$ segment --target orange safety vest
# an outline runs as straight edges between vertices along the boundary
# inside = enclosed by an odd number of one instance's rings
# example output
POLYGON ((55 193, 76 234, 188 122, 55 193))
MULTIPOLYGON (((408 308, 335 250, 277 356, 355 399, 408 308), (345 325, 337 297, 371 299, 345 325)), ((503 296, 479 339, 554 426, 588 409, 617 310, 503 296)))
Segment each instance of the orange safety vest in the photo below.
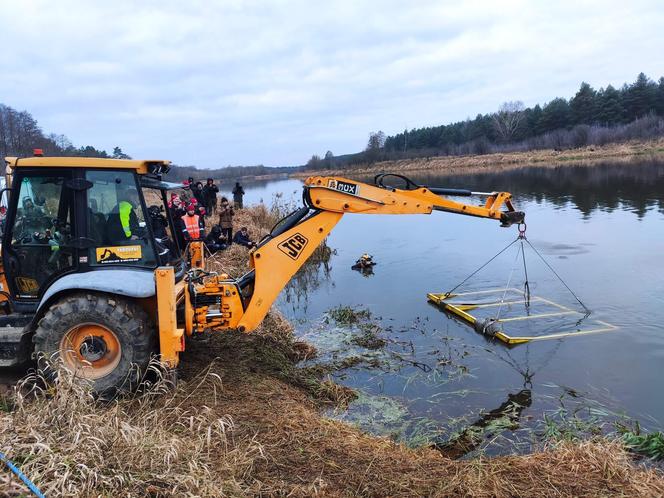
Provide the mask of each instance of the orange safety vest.
POLYGON ((199 216, 197 215, 189 216, 188 214, 182 217, 185 223, 185 228, 192 240, 199 239, 200 233, 199 216))

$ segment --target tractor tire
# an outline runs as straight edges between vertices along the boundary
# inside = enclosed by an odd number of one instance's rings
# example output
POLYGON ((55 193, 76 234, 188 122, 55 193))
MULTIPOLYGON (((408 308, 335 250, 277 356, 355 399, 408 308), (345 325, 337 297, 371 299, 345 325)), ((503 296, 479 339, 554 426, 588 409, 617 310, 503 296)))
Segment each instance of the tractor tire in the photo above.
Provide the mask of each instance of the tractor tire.
POLYGON ((77 376, 92 381, 94 393, 103 398, 113 397, 120 392, 135 389, 146 371, 152 355, 157 352, 157 339, 154 324, 142 308, 130 300, 119 296, 78 292, 52 304, 39 322, 33 338, 39 369, 52 380, 56 377, 58 368, 67 368, 77 376))

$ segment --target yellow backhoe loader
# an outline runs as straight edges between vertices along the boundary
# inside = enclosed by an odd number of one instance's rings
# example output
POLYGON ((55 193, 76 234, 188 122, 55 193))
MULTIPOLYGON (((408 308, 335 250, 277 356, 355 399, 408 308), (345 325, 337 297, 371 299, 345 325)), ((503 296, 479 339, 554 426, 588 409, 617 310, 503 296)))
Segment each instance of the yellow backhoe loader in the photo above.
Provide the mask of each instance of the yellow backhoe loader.
POLYGON ((153 355, 157 355, 164 366, 176 368, 189 336, 232 329, 250 334, 261 322, 282 289, 346 213, 377 214, 429 214, 435 210, 498 220, 504 226, 523 222, 524 214, 514 210, 509 192, 482 193, 420 186, 399 175, 377 175, 374 186, 339 177, 310 177, 304 183, 303 206, 283 219, 249 253, 249 271, 238 279, 206 272, 203 243, 191 242, 184 258, 167 205, 167 192, 183 186, 161 180, 170 167, 168 161, 51 157, 38 156, 25 158, 6 157, 6 186, 0 194, 8 206, 3 225, 0 311, 0 366, 11 366, 34 358, 46 363, 58 355, 65 367, 77 370, 79 375, 92 381, 97 393, 112 394, 121 388, 134 386, 153 355), (168 220, 167 235, 156 234, 150 214, 161 211, 168 220), (462 204, 444 197, 482 194, 486 201, 481 205, 462 204), (392 176, 403 182, 402 189, 386 185, 392 176), (159 199, 160 207, 148 206, 145 200, 159 199))

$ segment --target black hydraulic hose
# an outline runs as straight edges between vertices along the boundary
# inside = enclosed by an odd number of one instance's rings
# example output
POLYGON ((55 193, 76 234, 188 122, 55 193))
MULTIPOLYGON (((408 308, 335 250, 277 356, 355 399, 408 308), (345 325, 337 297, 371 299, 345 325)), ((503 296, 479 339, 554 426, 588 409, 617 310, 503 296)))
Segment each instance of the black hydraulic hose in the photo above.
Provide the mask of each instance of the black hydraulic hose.
POLYGON ((397 178, 405 183, 405 190, 415 190, 422 187, 416 183, 406 176, 394 173, 383 173, 374 176, 374 184, 382 188, 391 189, 396 189, 396 187, 384 183, 386 178, 397 178))
POLYGON ((430 191, 435 194, 439 195, 460 196, 464 196, 468 197, 473 195, 472 191, 465 189, 446 188, 436 187, 425 187, 430 191))

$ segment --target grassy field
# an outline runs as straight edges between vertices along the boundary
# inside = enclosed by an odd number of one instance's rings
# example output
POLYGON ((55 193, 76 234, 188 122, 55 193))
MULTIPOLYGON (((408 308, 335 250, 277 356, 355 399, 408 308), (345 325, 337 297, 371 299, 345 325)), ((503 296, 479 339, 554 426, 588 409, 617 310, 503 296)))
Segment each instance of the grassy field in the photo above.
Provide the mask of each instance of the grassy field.
POLYGON ((341 176, 353 176, 374 174, 382 172, 431 171, 440 174, 463 174, 487 171, 493 172, 530 166, 558 166, 562 164, 584 164, 591 165, 600 162, 627 162, 635 160, 641 161, 648 158, 664 158, 664 139, 646 141, 635 141, 624 143, 565 150, 540 150, 525 152, 502 153, 467 156, 437 156, 433 157, 379 162, 371 164, 360 164, 347 169, 312 171, 294 173, 293 177, 324 176, 334 175, 341 176))
MULTIPOLYGON (((619 443, 600 438, 582 443, 552 443, 529 455, 453 461, 432 448, 410 449, 389 439, 370 436, 352 426, 322 417, 321 408, 350 402, 355 394, 313 371, 298 367, 298 361, 316 354, 314 348, 295 339, 291 325, 274 309, 254 334, 224 333, 189 342, 182 359, 179 383, 174 387, 156 371, 151 376, 151 385, 133 397, 102 403, 94 400, 87 388, 70 375, 62 375, 55 385, 47 386, 37 379, 27 380, 3 400, 0 416, 0 448, 49 496, 376 496, 656 496, 664 494, 664 476, 657 471, 640 466, 619 443)), ((238 212, 237 223, 248 226, 254 239, 265 233, 277 215, 261 206, 238 212)), ((236 275, 246 270, 247 251, 235 246, 212 261, 213 268, 236 275)), ((7 472, 0 473, 0 495, 21 497, 27 491, 7 472)))

